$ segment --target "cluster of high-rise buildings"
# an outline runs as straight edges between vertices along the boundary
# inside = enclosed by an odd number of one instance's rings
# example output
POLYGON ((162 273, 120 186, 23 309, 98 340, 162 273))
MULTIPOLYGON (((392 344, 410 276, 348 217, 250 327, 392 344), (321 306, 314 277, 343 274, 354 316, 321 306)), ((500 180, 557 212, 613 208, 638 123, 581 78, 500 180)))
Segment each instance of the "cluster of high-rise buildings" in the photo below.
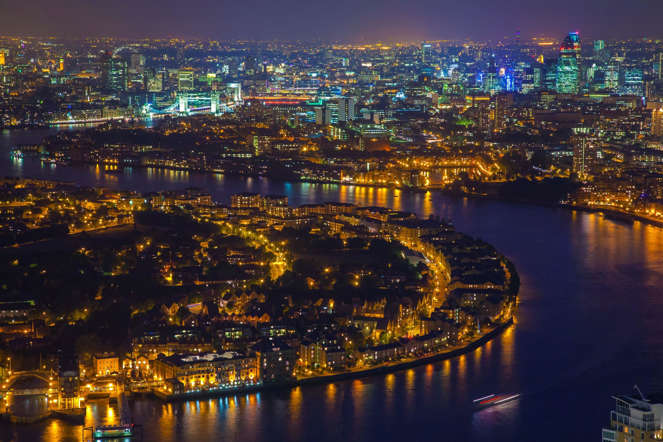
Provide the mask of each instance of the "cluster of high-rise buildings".
POLYGON ((506 39, 495 44, 466 41, 432 41, 419 44, 370 45, 263 43, 231 43, 170 40, 141 40, 133 41, 106 39, 66 42, 53 39, 0 38, 0 98, 4 105, 0 121, 3 126, 44 124, 54 122, 102 120, 106 118, 176 115, 204 112, 219 113, 231 111, 247 97, 256 97, 273 105, 310 104, 306 118, 321 124, 348 121, 366 114, 381 118, 380 109, 398 104, 423 105, 412 99, 411 83, 416 82, 436 95, 438 101, 447 102, 457 96, 506 93, 531 94, 546 92, 567 95, 657 97, 663 78, 663 45, 657 40, 608 41, 596 40, 590 43, 582 41, 578 32, 571 32, 559 42, 555 39, 506 39), (392 93, 380 94, 384 85, 392 93), (107 111, 120 108, 122 112, 107 111))

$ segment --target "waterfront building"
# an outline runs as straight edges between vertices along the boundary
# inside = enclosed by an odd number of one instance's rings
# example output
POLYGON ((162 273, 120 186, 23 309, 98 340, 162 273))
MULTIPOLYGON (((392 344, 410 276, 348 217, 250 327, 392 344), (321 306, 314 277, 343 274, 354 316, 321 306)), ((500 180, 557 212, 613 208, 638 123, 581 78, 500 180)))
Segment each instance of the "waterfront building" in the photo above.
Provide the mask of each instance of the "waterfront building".
POLYGON ((157 380, 165 382, 171 389, 170 393, 180 393, 195 390, 251 384, 258 381, 260 375, 257 357, 233 351, 227 351, 220 354, 216 353, 194 354, 178 354, 170 356, 160 356, 151 363, 152 373, 157 380))
POLYGON ((299 357, 299 362, 304 368, 319 369, 326 369, 331 370, 338 369, 343 367, 346 359, 346 352, 338 343, 338 339, 334 336, 317 336, 304 339, 300 346, 299 357))
POLYGON ((231 208, 259 208, 261 204, 262 198, 260 194, 254 193, 242 193, 238 194, 233 194, 231 197, 231 208))
POLYGON ((262 340, 253 347, 257 354, 260 368, 261 378, 264 383, 275 383, 287 381, 293 378, 294 374, 295 363, 297 359, 297 349, 287 344, 283 339, 270 337, 262 340))
POLYGON ((616 403, 615 408, 610 414, 610 427, 602 429, 602 442, 623 442, 646 441, 658 441, 663 439, 663 426, 661 425, 663 414, 663 403, 660 398, 654 398, 646 399, 642 396, 640 399, 625 395, 612 396, 616 403))
POLYGON ((560 48, 556 74, 556 92, 564 94, 577 94, 579 91, 580 65, 580 40, 578 32, 571 32, 565 38, 560 48))
POLYGON ((131 349, 131 355, 136 361, 142 357, 148 360, 155 360, 159 355, 170 356, 175 354, 194 353, 207 353, 213 351, 213 347, 211 343, 200 337, 200 333, 183 329, 171 333, 155 332, 150 332, 143 335, 132 340, 131 349))
POLYGON ((115 373, 119 373, 120 369, 120 365, 118 356, 112 353, 104 353, 100 354, 93 355, 93 369, 96 376, 106 376, 115 373))

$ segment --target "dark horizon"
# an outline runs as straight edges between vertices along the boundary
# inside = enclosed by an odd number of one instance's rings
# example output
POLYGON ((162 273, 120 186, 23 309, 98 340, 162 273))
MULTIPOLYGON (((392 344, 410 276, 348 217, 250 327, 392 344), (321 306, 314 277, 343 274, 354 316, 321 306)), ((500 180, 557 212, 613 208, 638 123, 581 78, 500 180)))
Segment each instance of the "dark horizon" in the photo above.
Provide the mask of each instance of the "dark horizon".
POLYGON ((174 0, 146 0, 139 3, 120 0, 114 3, 91 3, 80 0, 58 1, 34 0, 0 5, 0 28, 5 35, 28 36, 55 36, 65 38, 100 37, 131 38, 169 38, 268 41, 378 42, 433 40, 439 39, 497 41, 520 34, 523 39, 538 36, 560 38, 571 30, 579 30, 583 37, 596 39, 663 38, 660 19, 663 15, 663 2, 652 0, 636 0, 632 2, 588 0, 579 9, 577 1, 561 0, 556 3, 537 1, 522 5, 518 0, 506 0, 498 4, 484 0, 458 4, 449 0, 436 1, 426 0, 391 0, 384 2, 369 0, 360 3, 348 1, 303 3, 292 0, 287 0, 277 3, 264 0, 218 3, 207 0, 192 0, 184 5, 174 0))

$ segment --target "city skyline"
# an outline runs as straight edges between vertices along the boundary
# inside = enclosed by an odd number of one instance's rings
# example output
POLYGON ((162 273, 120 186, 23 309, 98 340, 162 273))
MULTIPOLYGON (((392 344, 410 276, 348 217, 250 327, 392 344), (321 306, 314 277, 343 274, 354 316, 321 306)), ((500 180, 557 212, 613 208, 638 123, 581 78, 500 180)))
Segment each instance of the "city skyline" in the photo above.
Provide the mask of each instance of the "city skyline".
POLYGON ((150 0, 138 4, 122 1, 110 5, 74 0, 66 3, 36 0, 23 3, 0 6, 0 27, 5 34, 67 37, 186 38, 232 40, 331 41, 356 42, 383 41, 387 42, 447 39, 499 40, 519 35, 523 38, 545 35, 563 35, 570 31, 579 30, 584 38, 608 38, 663 37, 658 21, 663 13, 663 3, 647 0, 625 3, 612 0, 607 2, 589 0, 580 8, 573 2, 566 0, 554 4, 538 1, 523 5, 514 0, 498 3, 482 0, 459 5, 451 1, 434 2, 423 0, 412 2, 397 0, 384 4, 371 0, 358 5, 348 1, 329 3, 302 4, 289 0, 277 4, 259 0, 248 3, 230 2, 219 4, 206 0, 193 0, 183 8, 173 0, 158 3, 150 0))
POLYGON ((0 40, 0 419, 0 434, 12 434, 12 440, 82 440, 130 436, 149 441, 396 440, 443 438, 482 442, 592 440, 601 432, 603 442, 663 439, 663 397, 659 397, 663 302, 663 38, 624 37, 658 30, 654 3, 585 3, 582 9, 565 0, 552 5, 477 2, 454 6, 448 2, 330 3, 212 3, 206 0, 91 4, 33 3, 0 15, 0 40), (182 38, 149 38, 161 32, 182 38), (637 395, 625 395, 637 381, 637 395))

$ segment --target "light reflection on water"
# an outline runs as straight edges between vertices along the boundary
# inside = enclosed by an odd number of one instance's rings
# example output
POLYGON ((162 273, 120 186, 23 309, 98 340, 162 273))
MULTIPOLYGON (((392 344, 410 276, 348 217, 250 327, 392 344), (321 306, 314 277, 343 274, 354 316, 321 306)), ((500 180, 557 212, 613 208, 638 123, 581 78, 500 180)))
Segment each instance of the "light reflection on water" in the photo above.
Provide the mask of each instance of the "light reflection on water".
MULTIPOLYGON (((199 174, 153 169, 135 169, 129 174, 105 174, 93 166, 75 168, 42 166, 30 158, 14 163, 0 149, 0 175, 32 176, 147 191, 199 186, 210 190, 215 199, 227 203, 231 193, 247 191, 286 194, 294 205, 336 200, 363 205, 386 205, 396 209, 450 218, 458 228, 492 243, 516 263, 522 282, 517 324, 480 349, 454 359, 386 375, 256 394, 167 404, 141 397, 130 403, 135 421, 145 425, 145 441, 270 440, 440 440, 466 440, 489 441, 533 440, 592 440, 607 421, 613 393, 628 392, 636 381, 645 390, 662 386, 658 376, 663 367, 663 299, 659 290, 663 283, 663 230, 637 222, 632 224, 614 221, 597 214, 462 198, 450 198, 432 192, 416 193, 385 188, 373 189, 357 186, 275 182, 268 179, 199 174), (473 414, 471 400, 484 394, 522 392, 522 399, 473 414), (550 422, 565 422, 551 428, 550 422)), ((0 424, 0 432, 18 440, 80 441, 81 428, 62 421, 48 421, 29 427, 0 424)), ((101 403, 89 404, 86 425, 109 421, 109 414, 117 417, 117 409, 101 403)), ((7 134, 3 133, 0 143, 7 143, 7 134)))

